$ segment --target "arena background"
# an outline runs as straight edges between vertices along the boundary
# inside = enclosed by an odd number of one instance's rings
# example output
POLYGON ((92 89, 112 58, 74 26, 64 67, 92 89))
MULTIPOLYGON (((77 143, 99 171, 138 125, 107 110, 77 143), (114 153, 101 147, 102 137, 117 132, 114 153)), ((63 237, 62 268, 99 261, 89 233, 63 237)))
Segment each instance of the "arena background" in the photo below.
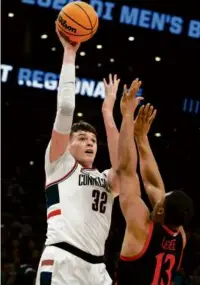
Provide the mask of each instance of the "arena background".
MULTIPOLYGON (((150 134, 150 141, 167 189, 182 189, 191 196, 195 204, 195 216, 187 231, 188 241, 181 271, 177 276, 174 284, 200 284, 195 276, 199 276, 200 256, 200 188, 199 184, 200 166, 200 93, 199 89, 200 77, 200 8, 199 1, 160 1, 156 0, 114 1, 93 0, 84 2, 92 3, 100 16, 99 30, 93 39, 81 45, 77 58, 77 88, 75 121, 82 119, 92 123, 98 130, 99 149, 95 164, 101 170, 110 167, 104 127, 101 112, 101 106, 103 101, 102 78, 107 77, 109 73, 117 73, 121 80, 118 97, 122 95, 122 83, 130 84, 133 78, 138 77, 143 81, 141 92, 146 102, 150 102, 159 110, 150 134), (154 24, 159 17, 159 25, 154 24), (79 54, 84 51, 85 57, 79 54), (100 50, 97 45, 103 45, 100 50), (133 37, 130 42, 129 37, 133 37)), ((1 224, 2 248, 2 260, 1 273, 3 285, 32 285, 46 233, 46 216, 44 186, 44 152, 50 137, 56 110, 56 85, 62 62, 62 49, 56 36, 54 23, 61 7, 68 2, 64 0, 3 0, 2 5, 2 45, 1 70, 2 112, 2 220, 1 224)), ((125 224, 119 206, 119 202, 117 198, 114 204, 112 225, 106 248, 106 261, 109 272, 113 278, 117 256, 120 250, 125 224)), ((118 99, 115 110, 115 118, 119 128, 121 120, 118 99)), ((145 201, 149 202, 143 192, 145 201)))

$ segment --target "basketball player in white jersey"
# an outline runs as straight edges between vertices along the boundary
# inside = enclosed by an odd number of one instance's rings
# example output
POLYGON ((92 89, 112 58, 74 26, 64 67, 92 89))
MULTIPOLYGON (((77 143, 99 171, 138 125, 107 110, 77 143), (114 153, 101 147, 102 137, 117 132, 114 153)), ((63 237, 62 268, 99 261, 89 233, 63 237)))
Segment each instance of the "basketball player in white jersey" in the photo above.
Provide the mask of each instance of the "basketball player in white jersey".
POLYGON ((51 140, 47 148, 45 156, 46 188, 47 220, 47 237, 44 250, 42 254, 37 274, 36 285, 111 285, 112 281, 105 268, 104 259, 104 245, 108 235, 111 221, 111 212, 115 193, 112 187, 114 182, 114 175, 112 169, 100 173, 97 169, 93 169, 92 166, 97 150, 97 138, 95 129, 88 123, 82 122, 72 125, 73 115, 75 107, 75 61, 76 55, 79 45, 71 45, 64 39, 60 35, 57 30, 58 36, 64 48, 64 54, 58 90, 57 111, 52 133, 51 140))

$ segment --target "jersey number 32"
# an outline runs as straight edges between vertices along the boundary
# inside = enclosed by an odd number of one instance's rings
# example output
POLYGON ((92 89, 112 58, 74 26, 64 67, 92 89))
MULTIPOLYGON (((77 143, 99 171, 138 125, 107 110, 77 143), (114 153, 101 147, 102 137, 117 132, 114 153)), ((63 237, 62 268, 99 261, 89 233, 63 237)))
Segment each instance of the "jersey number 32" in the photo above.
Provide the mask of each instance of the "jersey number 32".
POLYGON ((94 200, 93 201, 92 206, 92 210, 97 211, 101 213, 105 213, 106 209, 107 198, 107 193, 105 192, 101 192, 98 190, 93 190, 92 192, 92 196, 94 200))

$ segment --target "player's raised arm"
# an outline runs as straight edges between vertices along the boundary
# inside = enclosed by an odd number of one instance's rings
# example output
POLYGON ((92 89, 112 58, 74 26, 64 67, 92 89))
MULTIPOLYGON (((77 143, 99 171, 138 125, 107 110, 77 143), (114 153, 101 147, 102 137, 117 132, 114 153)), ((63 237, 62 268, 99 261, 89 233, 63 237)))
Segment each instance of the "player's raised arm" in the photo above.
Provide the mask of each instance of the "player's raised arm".
POLYGON ((125 84, 124 88, 124 92, 121 101, 122 124, 121 126, 119 138, 118 155, 119 161, 118 174, 123 173, 127 175, 136 176, 137 154, 135 144, 131 134, 134 130, 133 120, 133 116, 138 103, 138 98, 136 98, 136 94, 140 86, 141 82, 138 82, 138 80, 134 80, 130 88, 129 92, 128 92, 125 84))
POLYGON ((116 99, 116 96, 120 79, 117 78, 117 74, 116 76, 115 74, 113 78, 111 74, 109 74, 109 79, 108 84, 104 77, 105 94, 105 98, 102 107, 102 111, 106 133, 108 145, 109 155, 112 167, 109 170, 107 174, 108 182, 111 187, 113 195, 116 196, 119 194, 119 186, 117 177, 116 172, 118 165, 118 147, 119 133, 114 120, 113 114, 113 110, 116 99))
POLYGON ((125 218, 126 219, 127 227, 133 229, 130 231, 137 233, 145 231, 146 232, 147 228, 146 226, 149 221, 149 213, 148 209, 145 204, 140 197, 140 187, 138 177, 136 172, 137 160, 137 155, 135 143, 132 136, 134 129, 133 118, 134 112, 141 98, 136 98, 137 92, 141 84, 138 80, 134 80, 132 84, 128 93, 125 86, 124 93, 121 102, 121 111, 123 118, 119 138, 119 149, 118 147, 119 166, 117 172, 119 180, 120 188, 120 205, 125 218))
POLYGON ((113 110, 116 99, 116 96, 120 79, 118 79, 116 74, 114 75, 113 79, 111 74, 109 74, 109 79, 108 83, 104 78, 105 93, 106 93, 104 101, 102 107, 102 111, 107 138, 110 159, 113 170, 116 171, 118 164, 118 147, 119 133, 114 120, 113 115, 113 110))
POLYGON ((73 119, 73 115, 75 107, 75 62, 76 54, 79 44, 73 45, 69 43, 61 36, 57 30, 56 31, 64 49, 63 61, 62 66, 59 83, 57 99, 57 112, 56 117, 53 128, 51 140, 50 153, 50 162, 56 161, 66 150, 68 143, 73 119))
POLYGON ((142 179, 144 184, 145 190, 149 198, 152 205, 153 206, 162 198, 165 193, 165 189, 163 181, 157 164, 149 143, 148 136, 147 136, 150 129, 152 123, 156 115, 156 111, 152 105, 148 104, 146 106, 142 106, 140 109, 134 124, 135 128, 134 129, 134 134, 138 148, 140 161, 140 167, 142 179))
MULTIPOLYGON (((151 148, 148 137, 148 133, 151 127, 151 125, 156 116, 157 111, 149 104, 141 107, 134 123, 134 136, 138 147, 140 164, 140 169, 143 182, 145 190, 153 207, 162 199, 165 194, 165 188, 162 177, 159 170, 158 166, 151 148)), ((183 247, 185 247, 186 241, 186 236, 182 226, 178 230, 182 233, 183 241, 183 247)))

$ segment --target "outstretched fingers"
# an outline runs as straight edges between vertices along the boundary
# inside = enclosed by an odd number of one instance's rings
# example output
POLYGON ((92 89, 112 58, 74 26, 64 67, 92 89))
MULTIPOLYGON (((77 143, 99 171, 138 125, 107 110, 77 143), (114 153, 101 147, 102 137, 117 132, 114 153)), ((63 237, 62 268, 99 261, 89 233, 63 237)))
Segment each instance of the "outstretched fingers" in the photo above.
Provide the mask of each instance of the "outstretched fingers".
POLYGON ((157 111, 155 108, 150 118, 149 119, 149 123, 151 124, 155 118, 157 113, 157 111))

